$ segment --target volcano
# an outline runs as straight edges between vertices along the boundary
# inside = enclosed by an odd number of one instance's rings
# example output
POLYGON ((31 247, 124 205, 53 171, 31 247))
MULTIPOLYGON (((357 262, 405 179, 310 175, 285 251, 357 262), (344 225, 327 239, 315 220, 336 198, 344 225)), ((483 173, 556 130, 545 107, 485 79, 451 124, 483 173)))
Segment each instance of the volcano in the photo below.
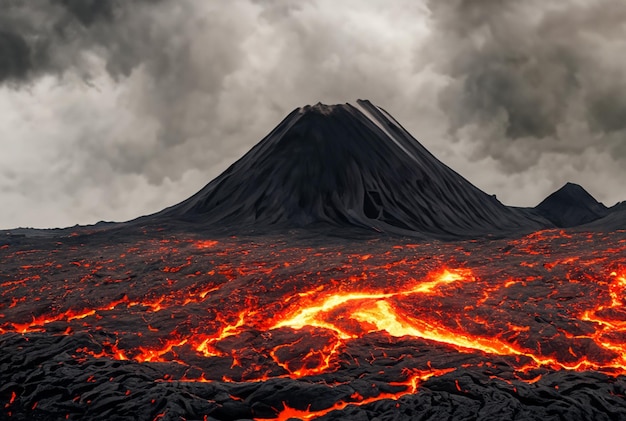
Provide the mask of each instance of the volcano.
POLYGON ((626 202, 621 202, 607 209, 607 215, 593 221, 582 226, 581 229, 596 229, 608 232, 620 230, 626 230, 626 202))
POLYGON ((571 183, 567 183, 562 187, 550 195, 534 208, 536 211, 554 224, 555 226, 564 228, 577 226, 592 222, 606 216, 610 213, 608 208, 601 203, 595 200, 584 188, 579 185, 571 183))
POLYGON ((225 227, 252 227, 256 230, 307 226, 354 227, 383 232, 434 238, 459 238, 518 232, 529 232, 552 225, 548 221, 503 205, 494 197, 483 192, 434 157, 385 111, 367 101, 359 100, 356 104, 308 106, 294 110, 266 137, 226 171, 189 199, 162 212, 157 216, 169 219, 174 218, 225 227))
POLYGON ((191 198, 158 213, 127 222, 54 230, 18 229, 0 233, 0 420, 93 420, 97 419, 161 421, 308 420, 334 421, 427 420, 626 420, 626 207, 623 203, 607 209, 576 185, 567 185, 533 209, 509 208, 483 192, 437 160, 384 111, 364 100, 352 105, 315 105, 295 110, 244 157, 191 198))

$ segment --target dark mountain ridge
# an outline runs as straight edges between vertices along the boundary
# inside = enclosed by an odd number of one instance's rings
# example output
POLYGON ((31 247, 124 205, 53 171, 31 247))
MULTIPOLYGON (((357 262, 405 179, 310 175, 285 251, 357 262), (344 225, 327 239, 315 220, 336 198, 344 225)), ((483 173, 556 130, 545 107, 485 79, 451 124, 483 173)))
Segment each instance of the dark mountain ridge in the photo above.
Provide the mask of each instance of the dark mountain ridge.
POLYGON ((608 231, 626 230, 626 201, 623 201, 616 204, 608 209, 608 214, 601 218, 581 226, 581 229, 608 231))
POLYGON ((319 104, 294 110, 274 130, 223 173, 190 198, 153 216, 158 219, 171 218, 222 227, 288 228, 309 227, 321 224, 333 227, 355 227, 384 232, 441 238, 456 237, 469 237, 537 230, 551 226, 547 220, 528 212, 503 205, 494 197, 483 192, 434 157, 385 111, 367 101, 358 100, 356 104, 327 105, 319 104))
POLYGON ((535 208, 539 215, 544 217, 558 227, 563 228, 569 228, 589 223, 607 216, 610 212, 609 208, 595 199, 584 188, 579 185, 568 182, 558 190, 551 194, 538 205, 535 208))

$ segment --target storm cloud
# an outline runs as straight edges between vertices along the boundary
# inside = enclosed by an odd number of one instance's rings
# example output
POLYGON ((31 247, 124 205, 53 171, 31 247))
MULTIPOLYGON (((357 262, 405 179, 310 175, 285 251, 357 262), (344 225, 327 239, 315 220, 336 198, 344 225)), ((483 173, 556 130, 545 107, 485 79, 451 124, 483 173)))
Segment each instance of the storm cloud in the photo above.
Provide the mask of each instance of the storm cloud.
POLYGON ((112 23, 114 12, 118 7, 113 1, 105 0, 100 1, 94 0, 83 1, 75 0, 35 0, 28 2, 16 0, 3 0, 0 4, 2 11, 0 18, 0 82, 22 83, 45 73, 59 73, 79 63, 81 50, 98 43, 95 26, 103 22, 112 23))
POLYGON ((588 148, 606 153, 621 161, 625 160, 624 136, 626 127, 626 69, 620 53, 626 46, 626 3, 608 0, 584 2, 498 1, 459 1, 431 2, 435 30, 433 35, 437 37, 435 56, 439 71, 451 77, 451 83, 441 91, 440 105, 449 119, 449 133, 458 136, 469 136, 479 143, 475 155, 479 158, 488 155, 500 161, 506 172, 524 171, 536 164, 545 153, 583 154, 588 148))
POLYGON ((626 69, 619 56, 626 44, 626 7, 619 0, 556 2, 523 1, 333 2, 146 0, 0 0, 0 193, 0 227, 29 226, 62 226, 103 220, 123 220, 159 210, 193 194, 257 142, 293 108, 317 102, 342 103, 364 97, 385 108, 441 160, 505 203, 532 206, 567 181, 579 182, 607 205, 626 198, 621 188, 626 158, 626 69))

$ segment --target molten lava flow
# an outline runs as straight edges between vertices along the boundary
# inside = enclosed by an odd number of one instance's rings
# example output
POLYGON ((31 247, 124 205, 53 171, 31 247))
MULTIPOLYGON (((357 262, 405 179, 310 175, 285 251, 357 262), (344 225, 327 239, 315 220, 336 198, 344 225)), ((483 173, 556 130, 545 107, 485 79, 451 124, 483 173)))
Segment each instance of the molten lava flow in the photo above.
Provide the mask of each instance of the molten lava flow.
POLYGON ((195 346, 195 350, 202 353, 206 357, 221 355, 220 353, 212 348, 212 345, 230 336, 237 334, 239 330, 243 325, 247 312, 241 312, 236 323, 231 325, 229 324, 223 325, 220 329, 217 334, 203 339, 199 345, 195 346))
MULTIPOLYGON (((455 282, 472 281, 471 271, 459 269, 444 269, 440 273, 429 277, 430 279, 407 289, 394 292, 355 292, 339 294, 330 294, 320 302, 318 301, 306 306, 302 304, 295 314, 277 322, 270 328, 290 327, 294 329, 298 329, 304 326, 313 326, 325 328, 335 331, 343 339, 354 338, 358 335, 345 332, 336 324, 326 321, 324 316, 340 306, 349 305, 355 309, 364 301, 376 301, 401 296, 407 296, 415 294, 436 294, 436 288, 455 282)), ((397 323, 394 313, 390 308, 389 304, 383 304, 385 309, 380 308, 376 315, 378 327, 397 323)), ((388 330, 383 327, 375 330, 388 330)), ((303 297, 311 293, 302 293, 303 297)), ((404 336, 403 333, 395 336, 404 336)))
POLYGON ((84 333, 94 340, 71 348, 78 362, 92 357, 148 363, 174 363, 184 368, 171 379, 188 382, 227 381, 262 381, 272 378, 289 378, 312 382, 343 382, 342 371, 358 372, 381 363, 387 385, 398 389, 342 399, 321 410, 312 411, 289 401, 275 410, 283 420, 291 416, 310 419, 339 408, 416 393, 418 384, 458 368, 459 360, 476 367, 509 366, 513 377, 533 384, 548 370, 595 370, 613 376, 626 374, 626 233, 597 234, 544 231, 517 239, 482 242, 408 244, 398 240, 370 240, 355 244, 289 245, 285 240, 199 239, 138 240, 131 244, 114 244, 95 250, 73 244, 53 250, 23 250, 1 249, 3 260, 13 268, 0 278, 0 334, 47 334, 67 337, 84 333), (450 356, 432 368, 418 358, 426 348, 450 356))
POLYGON ((407 371, 407 380, 390 383, 394 386, 401 386, 405 390, 395 393, 381 393, 373 397, 365 398, 356 392, 350 396, 351 400, 347 401, 339 401, 332 406, 321 410, 313 411, 309 408, 302 410, 291 407, 284 401, 282 409, 276 409, 277 413, 277 417, 268 419, 260 418, 256 418, 257 421, 267 421, 271 420, 282 421, 286 421, 291 419, 310 420, 320 417, 332 411, 345 409, 349 405, 360 406, 383 399, 389 399, 396 400, 405 395, 417 392, 419 384, 432 377, 442 375, 454 371, 454 369, 424 371, 418 370, 407 371))
POLYGON ((602 346, 615 352, 619 357, 616 359, 615 368, 623 370, 626 369, 626 346, 624 346, 624 340, 626 337, 626 312, 624 309, 624 302, 626 298, 626 272, 622 269, 619 273, 615 271, 610 273, 610 280, 608 283, 608 291, 610 298, 610 303, 598 305, 595 309, 584 311, 581 316, 581 320, 587 321, 593 323, 597 326, 596 330, 592 336, 595 342, 602 344, 602 346))

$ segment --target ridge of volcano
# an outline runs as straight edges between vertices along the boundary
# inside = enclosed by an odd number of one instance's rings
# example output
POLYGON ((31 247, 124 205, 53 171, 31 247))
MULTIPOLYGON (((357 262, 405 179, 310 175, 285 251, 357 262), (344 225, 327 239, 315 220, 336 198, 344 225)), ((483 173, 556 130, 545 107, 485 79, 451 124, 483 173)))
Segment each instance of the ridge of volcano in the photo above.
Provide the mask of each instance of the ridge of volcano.
POLYGON ((537 230, 551 225, 546 220, 524 211, 503 205, 494 197, 483 192, 437 159, 384 110, 365 100, 358 100, 356 104, 325 105, 320 103, 296 109, 251 150, 192 197, 153 216, 182 219, 219 227, 290 228, 317 226, 356 227, 377 231, 429 237, 465 237, 537 230))
POLYGON ((599 230, 607 232, 621 230, 626 230, 626 202, 622 201, 607 209, 607 214, 601 218, 597 219, 582 226, 586 229, 599 230))

